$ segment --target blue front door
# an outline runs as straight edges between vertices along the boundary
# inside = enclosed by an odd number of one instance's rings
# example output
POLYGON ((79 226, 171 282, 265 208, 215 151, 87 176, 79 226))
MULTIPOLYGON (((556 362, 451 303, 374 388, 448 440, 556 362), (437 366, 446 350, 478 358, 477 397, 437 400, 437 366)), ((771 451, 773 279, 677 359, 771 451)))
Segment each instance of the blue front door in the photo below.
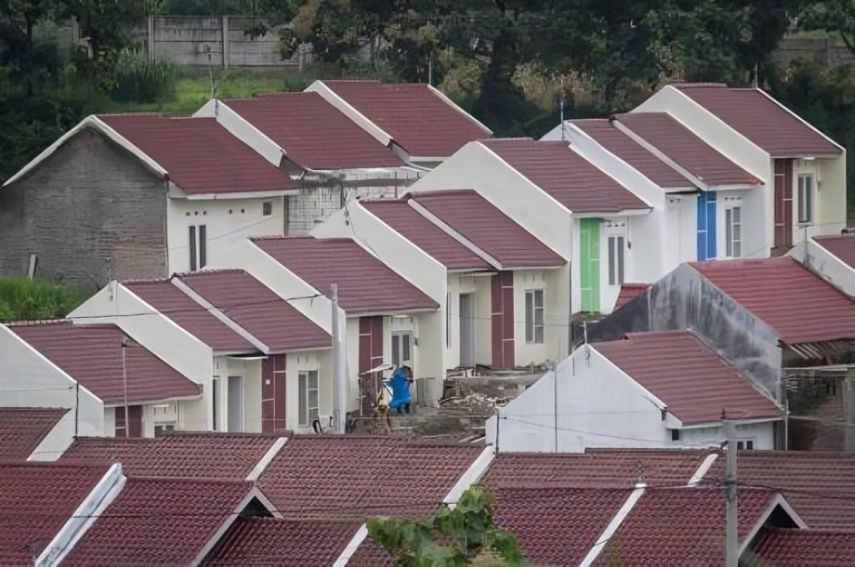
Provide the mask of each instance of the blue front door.
POLYGON ((697 206, 697 256, 698 262, 716 257, 716 194, 713 192, 701 192, 698 197, 697 206))

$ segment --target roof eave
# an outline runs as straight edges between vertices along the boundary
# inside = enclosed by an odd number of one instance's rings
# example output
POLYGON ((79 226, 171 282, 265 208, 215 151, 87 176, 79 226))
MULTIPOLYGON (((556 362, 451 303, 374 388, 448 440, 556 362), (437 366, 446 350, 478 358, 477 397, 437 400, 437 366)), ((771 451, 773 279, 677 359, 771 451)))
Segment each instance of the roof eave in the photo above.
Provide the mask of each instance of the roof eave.
POLYGON ((183 191, 184 195, 169 195, 173 198, 183 198, 189 200, 221 200, 238 199, 261 198, 273 197, 296 196, 300 194, 300 190, 296 188, 292 189, 265 190, 259 191, 214 191, 206 193, 190 193, 183 191))
POLYGON ((390 309, 381 307, 375 308, 367 308, 363 310, 349 310, 345 309, 346 315, 349 318, 376 316, 404 316, 415 315, 434 312, 438 310, 440 306, 426 307, 402 308, 390 309))

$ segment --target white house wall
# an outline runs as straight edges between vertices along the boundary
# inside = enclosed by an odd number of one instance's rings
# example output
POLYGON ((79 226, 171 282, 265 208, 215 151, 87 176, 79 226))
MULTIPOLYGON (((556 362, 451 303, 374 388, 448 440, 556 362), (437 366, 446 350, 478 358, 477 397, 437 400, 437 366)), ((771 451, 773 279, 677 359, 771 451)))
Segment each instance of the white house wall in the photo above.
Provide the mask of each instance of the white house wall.
POLYGON ((559 270, 515 270, 514 275, 514 312, 515 366, 541 365, 548 360, 555 361, 560 360, 566 347, 562 330, 566 328, 568 322, 566 318, 561 318, 561 313, 567 313, 560 310, 561 296, 567 296, 554 282, 559 279, 559 270), (525 296, 527 290, 542 290, 544 295, 544 341, 540 343, 527 343, 526 338, 526 311, 525 296))
POLYGON ((794 225, 793 242, 795 244, 812 236, 836 234, 846 226, 846 198, 845 154, 838 158, 818 158, 814 160, 795 159, 793 165, 793 221, 794 225), (798 225, 798 175, 810 172, 814 177, 814 218, 806 231, 798 225))
POLYGON ((464 273, 450 273, 448 277, 448 320, 449 338, 447 352, 447 364, 449 368, 461 367, 460 336, 461 325, 460 310, 460 296, 464 294, 473 294, 474 304, 474 356, 476 364, 490 365, 492 362, 491 329, 491 295, 492 275, 468 275, 464 273))
POLYGON ((103 415, 104 411, 102 401, 82 386, 78 389, 75 381, 5 326, 0 325, 0 358, 3 362, 3 369, 0 373, 0 393, 3 407, 18 407, 68 408, 69 410, 40 444, 31 456, 32 460, 56 460, 71 442, 75 434, 82 436, 101 436, 105 434, 103 415))
POLYGON ((286 429, 301 433, 314 433, 311 424, 306 427, 299 424, 299 371, 318 371, 319 384, 319 414, 322 427, 328 427, 327 417, 333 415, 333 390, 332 351, 308 351, 287 354, 286 371, 286 429))
POLYGON ((666 220, 668 227, 666 231, 667 236, 665 244, 666 253, 663 262, 663 266, 667 273, 674 269, 683 262, 697 261, 697 194, 671 194, 666 196, 666 220))
POLYGON ((823 247, 818 245, 812 238, 805 241, 797 241, 789 254, 797 260, 819 274, 833 285, 849 295, 855 297, 855 269, 836 257, 823 247))
POLYGON ((763 224, 754 221, 765 217, 766 197, 763 187, 758 187, 753 189, 739 190, 728 190, 716 191, 716 254, 719 259, 727 259, 726 234, 726 210, 733 207, 741 207, 741 254, 737 257, 746 258, 764 258, 769 257, 770 247, 763 224))

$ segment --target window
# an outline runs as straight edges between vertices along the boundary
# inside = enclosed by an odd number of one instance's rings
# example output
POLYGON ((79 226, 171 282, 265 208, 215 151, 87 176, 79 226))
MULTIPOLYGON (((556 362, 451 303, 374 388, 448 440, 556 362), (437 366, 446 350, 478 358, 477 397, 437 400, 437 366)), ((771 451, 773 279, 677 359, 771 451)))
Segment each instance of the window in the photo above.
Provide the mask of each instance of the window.
POLYGON ((412 334, 409 332, 393 332, 391 336, 391 359, 393 365, 397 366, 401 366, 405 364, 411 364, 412 360, 411 354, 412 334))
POLYGON ((725 226, 726 248, 726 256, 730 258, 736 258, 741 257, 741 207, 733 207, 725 210, 725 226))
POLYGON ((156 423, 154 427, 154 431, 155 437, 163 436, 167 433, 175 431, 175 422, 163 422, 161 423, 156 423))
POLYGON ((270 201, 264 201, 262 204, 262 212, 263 216, 268 216, 272 215, 273 207, 273 203, 270 201))
POLYGON ((609 285, 622 285, 624 281, 624 236, 612 236, 608 238, 608 258, 609 280, 609 285))
POLYGON ((672 429, 671 432, 671 437, 672 441, 679 441, 681 437, 681 430, 677 429, 672 429))
POLYGON ((219 429, 218 424, 218 379, 213 377, 212 384, 212 409, 213 431, 217 431, 219 429))
POLYGON ((754 439, 749 439, 747 440, 737 440, 737 450, 754 450, 754 439))
POLYGON ((526 343, 542 344, 544 341, 544 317, 543 290, 526 290, 525 295, 525 317, 526 339, 526 343))
POLYGON ((813 197, 814 177, 812 173, 798 175, 798 193, 797 197, 798 201, 798 223, 803 224, 808 224, 813 222, 813 197))
POLYGON ((298 382, 299 404, 298 412, 299 422, 300 426, 310 426, 314 420, 319 418, 318 372, 315 370, 310 371, 300 371, 298 375, 298 382))
POLYGON ((206 253, 206 225, 200 225, 196 226, 190 226, 188 239, 189 249, 190 271, 195 271, 204 268, 207 262, 206 253))
POLYGON ((452 294, 448 292, 446 303, 446 347, 450 349, 451 343, 451 318, 450 307, 452 298, 452 294))

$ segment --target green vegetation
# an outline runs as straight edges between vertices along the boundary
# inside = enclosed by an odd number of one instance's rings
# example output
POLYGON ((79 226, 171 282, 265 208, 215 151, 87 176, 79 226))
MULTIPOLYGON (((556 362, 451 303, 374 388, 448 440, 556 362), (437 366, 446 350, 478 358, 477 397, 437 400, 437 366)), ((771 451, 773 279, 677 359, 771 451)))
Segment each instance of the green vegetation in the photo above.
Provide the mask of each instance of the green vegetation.
POLYGON ((57 282, 46 280, 6 277, 0 277, 0 322, 61 318, 65 316, 93 294, 94 288, 78 288, 67 286, 57 282))

